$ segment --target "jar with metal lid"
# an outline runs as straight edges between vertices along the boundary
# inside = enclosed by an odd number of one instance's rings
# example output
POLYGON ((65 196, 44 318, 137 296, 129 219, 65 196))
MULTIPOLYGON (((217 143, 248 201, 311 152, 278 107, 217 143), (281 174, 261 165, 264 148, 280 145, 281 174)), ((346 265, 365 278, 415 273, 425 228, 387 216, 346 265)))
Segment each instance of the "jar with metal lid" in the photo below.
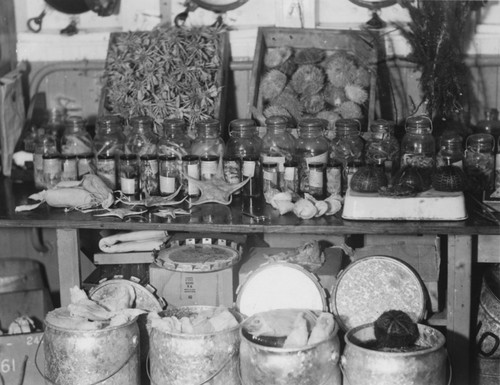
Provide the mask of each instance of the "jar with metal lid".
MULTIPOLYGON (((284 181, 285 162, 291 162, 294 158, 296 147, 296 141, 287 128, 287 119, 282 116, 271 116, 265 120, 266 132, 262 139, 262 147, 260 153, 261 162, 274 162, 278 163, 278 167, 280 184, 284 181)), ((278 188, 283 189, 282 184, 278 188)))
POLYGON ((398 141, 394 135, 394 122, 379 119, 374 121, 370 125, 370 133, 366 141, 365 150, 365 163, 368 165, 379 165, 383 163, 386 175, 394 175, 399 166, 400 154, 400 146, 398 141))
POLYGON ((151 196, 155 196, 159 195, 159 170, 158 159, 156 154, 146 154, 140 156, 140 193, 143 198, 147 198, 151 196))
MULTIPOLYGON (((182 163, 183 175, 198 180, 200 179, 200 157, 195 155, 185 155, 182 159, 182 163)), ((200 195, 200 192, 197 186, 194 185, 187 177, 183 177, 182 180, 184 194, 189 197, 196 197, 200 195)))
POLYGON ((490 108, 485 110, 484 119, 478 122, 477 123, 474 129, 474 133, 485 133, 493 135, 497 140, 500 136, 500 122, 498 119, 499 111, 495 108, 490 108))
POLYGON ((364 142, 360 135, 361 131, 361 126, 358 120, 352 119, 340 119, 335 122, 334 137, 330 144, 330 159, 334 162, 338 162, 344 165, 351 162, 360 162, 363 158, 364 142))
POLYGON ((95 173, 96 169, 95 161, 95 157, 93 153, 85 153, 87 154, 82 154, 78 156, 77 157, 77 161, 78 179, 82 179, 83 176, 87 174, 91 174, 95 173))
POLYGON ((328 141, 323 135, 323 122, 321 119, 311 118, 307 118, 300 121, 298 127, 298 133, 299 137, 296 143, 296 156, 299 167, 299 191, 302 193, 309 192, 309 163, 321 163, 326 165, 328 159, 329 145, 328 141))
POLYGON ((122 118, 118 115, 106 115, 98 118, 96 122, 96 134, 94 138, 94 146, 97 157, 101 155, 107 156, 110 155, 114 155, 118 161, 120 155, 124 152, 125 137, 123 131, 122 118))
POLYGON ((400 164, 401 168, 406 167, 412 167, 416 169, 420 175, 423 183, 422 190, 426 190, 430 188, 431 184, 431 177, 435 167, 435 140, 432 134, 432 121, 426 115, 420 115, 407 118, 405 127, 406 132, 402 140, 401 147, 401 160, 400 164))
POLYGON ((120 177, 119 179, 121 192, 126 196, 132 199, 139 199, 139 188, 140 172, 139 161, 136 154, 122 154, 120 157, 119 169, 119 173, 120 177))
POLYGON ((130 154, 135 154, 139 158, 143 155, 153 155, 157 154, 157 145, 158 139, 153 130, 154 126, 154 122, 152 118, 148 116, 135 116, 130 119, 130 134, 126 140, 125 145, 125 153, 130 154))
POLYGON ((97 157, 97 163, 96 167, 97 171, 97 174, 104 182, 110 189, 115 190, 117 187, 117 175, 116 159, 115 155, 111 154, 99 154, 97 157))
POLYGON ((163 133, 158 142, 158 154, 170 156, 171 155, 176 155, 179 159, 190 152, 192 142, 191 138, 187 135, 185 122, 181 119, 168 119, 163 121, 162 125, 163 129, 163 133))
POLYGON ((58 154, 56 138, 50 133, 46 132, 44 128, 38 128, 34 146, 33 163, 34 175, 33 173, 35 186, 38 189, 43 189, 47 186, 45 186, 43 166, 43 156, 50 154, 58 154))
POLYGON ((216 119, 208 119, 199 121, 195 124, 196 136, 192 144, 190 154, 200 156, 213 155, 220 156, 225 153, 225 145, 223 140, 220 135, 220 121, 216 119))
POLYGON ((463 140, 461 136, 457 135, 444 135, 439 138, 439 149, 436 155, 436 167, 440 167, 450 165, 457 166, 463 168, 464 149, 462 144, 463 140))
POLYGON ((78 179, 78 174, 77 159, 75 155, 62 155, 61 158, 62 168, 61 181, 74 181, 78 179))
POLYGON ((77 155, 77 156, 94 152, 94 147, 92 138, 86 129, 84 119, 80 116, 69 116, 66 120, 64 133, 61 140, 61 153, 64 155, 77 155))
POLYGON ((159 156, 159 185, 160 195, 165 196, 172 194, 177 190, 180 184, 180 177, 177 157, 174 155, 167 155, 163 154, 159 156))
POLYGON ((467 137, 466 141, 464 157, 464 169, 468 179, 468 183, 472 191, 477 193, 486 192, 491 192, 494 187, 494 163, 495 159, 494 150, 495 142, 494 137, 490 134, 474 134, 467 137))
POLYGON ((56 186, 61 180, 62 169, 61 164, 61 156, 57 153, 52 154, 43 154, 43 170, 44 184, 46 188, 52 188, 56 186))

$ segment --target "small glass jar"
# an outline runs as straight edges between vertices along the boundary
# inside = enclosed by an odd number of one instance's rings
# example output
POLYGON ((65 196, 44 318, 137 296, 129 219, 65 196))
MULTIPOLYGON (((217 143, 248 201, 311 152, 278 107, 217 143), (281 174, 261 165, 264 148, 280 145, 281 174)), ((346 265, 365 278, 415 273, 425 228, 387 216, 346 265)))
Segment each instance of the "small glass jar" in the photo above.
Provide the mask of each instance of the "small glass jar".
POLYGON ((132 199, 139 199, 139 185, 140 175, 139 160, 135 154, 122 154, 120 157, 119 171, 120 179, 120 188, 122 193, 126 196, 132 199))
POLYGON ((95 173, 96 168, 95 163, 95 157, 93 153, 85 153, 87 154, 82 154, 78 156, 77 157, 77 161, 78 179, 82 179, 83 175, 95 173))
POLYGON ((61 181, 73 181, 78 180, 78 170, 77 159, 75 155, 61 155, 62 168, 61 181))
POLYGON ((370 126, 370 134, 367 139, 365 147, 365 163, 368 165, 376 165, 383 164, 386 175, 393 176, 399 167, 400 153, 400 146, 398 141, 394 135, 394 123, 381 119, 372 122, 370 126))
POLYGON ((216 119, 208 119, 197 122, 195 125, 196 131, 196 136, 192 144, 190 153, 193 155, 201 156, 214 155, 219 156, 225 153, 225 145, 223 140, 220 136, 220 121, 216 119))
POLYGON ((298 166, 297 162, 293 161, 286 161, 284 164, 283 180, 282 184, 280 181, 280 187, 283 192, 289 191, 294 193, 298 193, 299 189, 299 177, 298 166))
MULTIPOLYGON (((200 160, 199 156, 193 155, 185 155, 182 159, 183 174, 188 176, 196 180, 200 180, 200 160)), ((186 196, 191 197, 198 197, 200 194, 199 188, 195 186, 194 183, 190 182, 187 178, 183 177, 182 184, 183 182, 183 189, 186 196)))
POLYGON ((61 158, 59 154, 44 154, 43 157, 43 172, 44 184, 46 188, 53 188, 61 181, 62 167, 61 158))
POLYGON ((476 193, 480 193, 484 192, 488 193, 492 191, 494 187, 494 163, 495 159, 494 150, 495 141, 493 136, 490 134, 473 134, 466 138, 466 147, 464 157, 464 168, 468 179, 468 183, 472 191, 476 193))
POLYGON ((364 142, 360 135, 360 129, 361 129, 359 121, 352 119, 340 119, 335 122, 335 135, 330 144, 330 158, 333 162, 337 162, 345 165, 346 164, 352 162, 359 162, 363 160, 364 142))
POLYGON ((76 155, 78 156, 84 154, 93 153, 94 151, 93 141, 90 135, 85 128, 85 122, 81 116, 69 116, 65 123, 65 129, 61 141, 61 153, 64 155, 76 155))
POLYGON ((328 160, 329 144, 327 140, 323 135, 323 129, 324 127, 322 119, 310 118, 300 120, 298 129, 299 133, 299 137, 296 144, 296 154, 299 167, 299 174, 300 192, 304 193, 309 191, 309 172, 308 168, 310 163, 321 163, 326 165, 328 160))
POLYGON ((117 173, 116 160, 115 155, 111 154, 101 154, 97 156, 97 164, 96 168, 97 170, 97 174, 104 182, 109 188, 113 190, 117 189, 117 173))
POLYGON ((260 162, 258 157, 244 157, 242 160, 242 180, 249 179, 249 180, 243 187, 242 195, 245 197, 253 198, 261 196, 260 171, 260 162))
POLYGON ((145 198, 152 196, 159 196, 159 170, 158 159, 155 154, 147 154, 140 157, 140 192, 142 197, 145 198))
POLYGON ((185 122, 181 119, 168 119, 163 121, 162 125, 163 127, 163 133, 158 142, 158 154, 170 156, 171 155, 176 155, 179 159, 190 152, 192 142, 191 138, 187 135, 185 122))
POLYGON ((274 189, 275 190, 277 189, 279 184, 278 167, 278 163, 272 162, 263 162, 262 165, 262 190, 264 194, 274 189))
POLYGON ((154 126, 154 122, 152 118, 147 116, 136 116, 130 119, 130 134, 126 140, 125 145, 125 153, 130 154, 134 154, 139 158, 143 155, 157 155, 157 145, 158 139, 153 130, 154 126))
MULTIPOLYGON (((266 132, 262 139, 262 147, 260 153, 261 162, 274 162, 278 163, 280 185, 284 180, 285 162, 290 162, 293 160, 296 148, 296 140, 290 133, 287 128, 287 119, 282 116, 271 116, 265 120, 266 132)), ((281 189, 285 188, 281 185, 278 187, 281 189)))
POLYGON ((324 190, 325 165, 322 163, 309 163, 309 193, 315 198, 320 200, 325 198, 324 190))
POLYGON ((404 167, 408 166, 413 167, 418 171, 422 178, 423 185, 422 188, 424 191, 430 188, 431 184, 431 177, 435 167, 435 140, 432 134, 432 121, 426 116, 421 115, 412 117, 406 119, 406 132, 402 140, 401 147, 401 159, 400 166, 404 167))
POLYGON ((56 138, 50 133, 46 132, 44 128, 37 128, 37 136, 35 141, 35 145, 33 157, 34 181, 36 189, 44 189, 45 187, 43 165, 43 156, 50 154, 58 154, 56 138))
POLYGON ((179 170, 177 162, 177 157, 174 155, 159 155, 159 166, 160 170, 159 177, 159 183, 160 195, 165 196, 172 194, 178 189, 180 183, 179 176, 179 170))
POLYGON ((240 158, 247 157, 259 156, 262 145, 262 141, 258 135, 257 127, 252 119, 237 119, 230 122, 229 129, 229 138, 225 150, 225 155, 230 156, 236 156, 240 158))
POLYGON ((441 136, 439 139, 439 149, 436 155, 436 167, 440 167, 450 165, 457 166, 463 168, 464 149, 462 144, 463 140, 461 136, 455 135, 450 136, 441 136))
POLYGON ((96 134, 94 138, 94 145, 96 156, 104 155, 106 156, 111 155, 115 156, 116 161, 118 161, 119 157, 124 151, 125 137, 123 133, 123 129, 122 118, 118 115, 106 115, 98 118, 96 122, 96 134))

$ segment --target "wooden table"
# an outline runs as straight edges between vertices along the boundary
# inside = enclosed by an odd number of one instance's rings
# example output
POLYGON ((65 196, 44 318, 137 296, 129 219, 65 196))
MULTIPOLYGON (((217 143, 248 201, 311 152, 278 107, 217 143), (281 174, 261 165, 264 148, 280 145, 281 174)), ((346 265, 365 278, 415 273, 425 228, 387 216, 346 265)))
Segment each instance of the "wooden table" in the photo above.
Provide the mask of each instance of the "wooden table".
POLYGON ((194 207, 190 216, 180 216, 176 218, 160 218, 149 212, 140 217, 126 220, 110 217, 97 217, 76 211, 67 212, 44 205, 34 211, 15 213, 15 206, 30 203, 27 198, 33 189, 26 185, 14 183, 9 178, 3 178, 1 182, 0 203, 0 228, 28 227, 55 228, 57 236, 57 249, 62 305, 69 304, 69 287, 81 284, 79 255, 80 251, 79 229, 144 230, 166 230, 170 232, 238 233, 243 234, 295 234, 304 236, 370 234, 414 235, 421 234, 446 235, 447 239, 447 290, 446 313, 443 321, 447 329, 447 346, 450 353, 453 371, 454 384, 468 384, 471 346, 471 275, 473 262, 495 262, 495 243, 497 263, 500 261, 500 233, 500 227, 470 214, 469 218, 463 221, 448 222, 434 221, 353 221, 343 220, 340 215, 309 220, 301 220, 292 214, 281 216, 268 205, 258 202, 248 202, 237 199, 229 206, 214 204, 207 204, 194 207), (242 209, 269 216, 270 220, 265 223, 253 223, 252 219, 242 215, 242 209), (489 240, 487 250, 492 257, 484 259, 478 256, 478 238, 489 240))

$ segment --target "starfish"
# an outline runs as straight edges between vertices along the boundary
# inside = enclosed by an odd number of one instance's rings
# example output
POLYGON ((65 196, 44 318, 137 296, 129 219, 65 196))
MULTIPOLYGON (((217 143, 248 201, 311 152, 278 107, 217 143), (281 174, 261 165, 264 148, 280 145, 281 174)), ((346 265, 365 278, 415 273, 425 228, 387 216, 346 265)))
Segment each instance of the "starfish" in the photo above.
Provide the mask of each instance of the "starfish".
POLYGON ((219 203, 225 205, 229 205, 232 200, 232 194, 246 184, 250 179, 250 178, 238 183, 229 183, 224 179, 223 172, 222 156, 221 155, 216 174, 209 180, 204 181, 195 179, 185 174, 184 175, 190 183, 193 183, 200 191, 200 197, 195 201, 190 202, 190 207, 193 206, 205 203, 219 203))
POLYGON ((175 208, 165 208, 167 209, 162 209, 157 212, 154 213, 154 215, 164 218, 171 217, 169 218, 175 219, 177 215, 190 215, 190 212, 183 209, 175 208))
POLYGON ((93 215, 97 217, 115 216, 123 220, 126 217, 133 216, 137 216, 147 212, 148 210, 146 209, 139 211, 124 208, 110 209, 108 208, 106 213, 93 215))

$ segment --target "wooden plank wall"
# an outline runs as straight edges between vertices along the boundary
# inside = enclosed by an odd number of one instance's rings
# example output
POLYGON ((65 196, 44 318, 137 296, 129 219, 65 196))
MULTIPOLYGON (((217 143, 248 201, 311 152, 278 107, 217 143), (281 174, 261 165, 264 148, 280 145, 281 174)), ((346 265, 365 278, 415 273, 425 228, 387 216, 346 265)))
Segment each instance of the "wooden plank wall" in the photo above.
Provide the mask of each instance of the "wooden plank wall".
POLYGON ((17 60, 16 57, 16 33, 14 5, 14 0, 1 0, 0 3, 0 76, 2 76, 11 70, 15 68, 17 60))

